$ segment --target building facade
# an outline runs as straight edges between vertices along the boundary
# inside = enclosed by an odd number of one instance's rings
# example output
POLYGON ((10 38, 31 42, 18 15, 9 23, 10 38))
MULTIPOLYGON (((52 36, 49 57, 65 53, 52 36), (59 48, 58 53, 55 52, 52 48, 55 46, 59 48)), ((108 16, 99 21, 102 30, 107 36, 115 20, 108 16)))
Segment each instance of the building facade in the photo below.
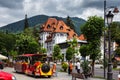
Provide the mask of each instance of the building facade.
MULTIPOLYGON (((48 56, 52 55, 52 53, 53 49, 56 44, 60 44, 64 43, 66 44, 68 40, 73 40, 71 39, 76 38, 79 43, 86 43, 86 42, 83 35, 79 36, 73 31, 75 30, 73 30, 68 26, 61 20, 58 20, 54 18, 49 18, 40 28, 40 36, 39 36, 40 38, 39 43, 43 44, 43 47, 47 49, 47 54, 48 56)), ((64 55, 66 51, 66 46, 65 48, 61 48, 61 51, 64 55)))

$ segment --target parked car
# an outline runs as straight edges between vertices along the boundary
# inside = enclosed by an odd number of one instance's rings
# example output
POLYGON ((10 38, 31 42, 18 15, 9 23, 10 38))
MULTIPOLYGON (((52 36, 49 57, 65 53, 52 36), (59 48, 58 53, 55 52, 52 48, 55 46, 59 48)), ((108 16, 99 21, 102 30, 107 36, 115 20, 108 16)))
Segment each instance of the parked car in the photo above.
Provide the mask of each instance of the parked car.
POLYGON ((0 71, 0 80, 17 80, 16 77, 9 73, 2 71, 0 71))
MULTIPOLYGON (((1 70, 0 71, 0 80, 17 80, 15 76, 9 73, 5 72, 1 70)), ((3 67, 0 67, 0 69, 3 69, 3 67)), ((0 63, 1 66, 3 64, 1 63, 0 63)))

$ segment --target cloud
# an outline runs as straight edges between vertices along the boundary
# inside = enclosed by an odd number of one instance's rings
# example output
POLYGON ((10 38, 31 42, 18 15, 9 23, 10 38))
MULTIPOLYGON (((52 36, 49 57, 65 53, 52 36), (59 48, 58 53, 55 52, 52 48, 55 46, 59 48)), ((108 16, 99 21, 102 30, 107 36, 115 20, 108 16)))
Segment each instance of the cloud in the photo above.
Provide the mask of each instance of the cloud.
POLYGON ((12 9, 18 9, 23 8, 22 4, 23 0, 0 0, 0 7, 2 7, 12 9))
MULTIPOLYGON (((24 19, 24 15, 27 14, 28 14, 28 17, 31 17, 37 15, 43 14, 51 16, 54 16, 67 17, 68 15, 72 17, 80 17, 87 20, 87 17, 89 16, 98 15, 96 16, 101 16, 103 17, 104 13, 103 15, 104 10, 103 12, 104 6, 104 0, 0 0, 0 17, 3 19, 0 19, 0 26, 6 25, 13 22, 23 19, 24 19)), ((113 6, 117 6, 120 10, 120 4, 119 6, 120 0, 106 0, 107 6, 108 7, 112 5, 113 6)), ((117 18, 115 14, 114 20, 120 20, 119 16, 117 14, 117 18)))

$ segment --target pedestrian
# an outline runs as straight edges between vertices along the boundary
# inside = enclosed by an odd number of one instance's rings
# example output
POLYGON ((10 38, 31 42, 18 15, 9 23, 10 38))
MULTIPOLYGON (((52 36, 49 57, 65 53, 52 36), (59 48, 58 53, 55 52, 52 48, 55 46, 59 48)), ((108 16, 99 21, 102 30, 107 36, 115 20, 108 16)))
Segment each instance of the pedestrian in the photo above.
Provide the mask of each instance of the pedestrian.
POLYGON ((53 75, 56 76, 57 76, 56 64, 56 62, 54 62, 53 67, 52 71, 53 69, 53 75))
POLYGON ((68 70, 68 74, 69 76, 72 72, 73 68, 72 61, 69 62, 68 70))
POLYGON ((80 61, 78 60, 76 64, 76 67, 77 73, 80 73, 80 61))

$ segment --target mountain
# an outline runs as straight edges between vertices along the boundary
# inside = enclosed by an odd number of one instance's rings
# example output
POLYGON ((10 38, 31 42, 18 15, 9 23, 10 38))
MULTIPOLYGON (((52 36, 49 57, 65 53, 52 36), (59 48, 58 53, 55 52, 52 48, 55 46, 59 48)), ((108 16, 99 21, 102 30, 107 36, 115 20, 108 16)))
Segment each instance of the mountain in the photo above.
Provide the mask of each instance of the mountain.
MULTIPOLYGON (((42 15, 39 15, 35 16, 28 18, 28 22, 30 27, 33 27, 37 25, 40 25, 46 22, 48 18, 53 17, 51 18, 56 18, 58 20, 63 20, 65 23, 66 19, 66 18, 59 17, 57 16, 52 16, 42 15)), ((24 27, 24 19, 7 25, 5 26, 0 27, 1 32, 2 31, 6 31, 10 32, 15 33, 23 31, 24 27)), ((75 26, 75 31, 79 36, 80 32, 80 26, 86 22, 86 21, 80 18, 76 17, 70 17, 73 22, 75 26)))

